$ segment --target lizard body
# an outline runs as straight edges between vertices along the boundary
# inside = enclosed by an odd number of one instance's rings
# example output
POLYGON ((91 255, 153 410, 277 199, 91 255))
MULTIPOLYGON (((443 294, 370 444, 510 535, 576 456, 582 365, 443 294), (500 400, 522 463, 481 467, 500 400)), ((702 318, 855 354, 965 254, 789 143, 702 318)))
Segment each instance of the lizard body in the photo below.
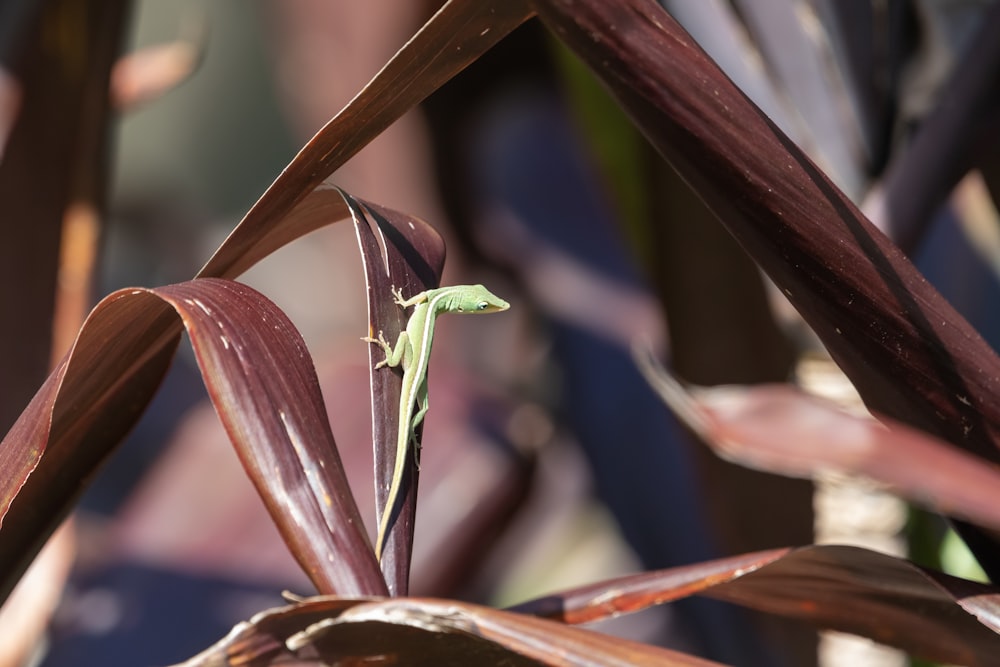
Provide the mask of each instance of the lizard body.
POLYGON ((404 300, 399 290, 394 290, 395 302, 403 308, 414 307, 404 330, 399 336, 394 347, 389 345, 380 332, 378 339, 366 336, 365 341, 379 345, 385 353, 386 357, 375 365, 376 369, 386 366, 400 366, 403 371, 399 408, 397 441, 395 462, 386 504, 381 517, 375 548, 376 557, 380 560, 398 499, 410 442, 416 443, 415 429, 422 422, 428 408, 427 387, 427 372, 437 315, 445 313, 482 313, 503 311, 509 308, 509 304, 493 294, 481 285, 460 285, 431 289, 404 300))

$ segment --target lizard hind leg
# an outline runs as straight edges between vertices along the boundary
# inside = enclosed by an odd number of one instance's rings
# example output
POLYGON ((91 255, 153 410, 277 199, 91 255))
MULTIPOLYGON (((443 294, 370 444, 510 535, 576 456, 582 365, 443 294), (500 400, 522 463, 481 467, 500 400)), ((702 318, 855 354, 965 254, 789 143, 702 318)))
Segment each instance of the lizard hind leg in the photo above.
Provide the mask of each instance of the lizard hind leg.
POLYGON ((409 337, 406 331, 400 333, 395 347, 392 347, 384 338, 381 332, 378 340, 367 338, 363 339, 374 344, 378 344, 383 350, 386 358, 376 363, 375 368, 378 369, 387 366, 396 367, 402 363, 404 369, 407 367, 406 356, 412 353, 410 349, 409 337))
POLYGON ((386 340, 382 331, 380 330, 377 339, 370 336, 362 337, 361 340, 373 344, 378 345, 382 350, 385 356, 384 360, 378 361, 375 365, 375 369, 381 368, 389 364, 389 360, 393 353, 393 348, 386 340))
POLYGON ((422 423, 429 407, 429 403, 425 398, 417 411, 415 412, 411 421, 411 437, 415 436, 415 430, 418 425, 422 423))
POLYGON ((410 441, 413 445, 414 459, 414 463, 419 471, 420 468, 420 462, 421 444, 416 432, 417 427, 421 424, 428 409, 429 405, 425 399, 419 409, 414 413, 410 429, 410 441))

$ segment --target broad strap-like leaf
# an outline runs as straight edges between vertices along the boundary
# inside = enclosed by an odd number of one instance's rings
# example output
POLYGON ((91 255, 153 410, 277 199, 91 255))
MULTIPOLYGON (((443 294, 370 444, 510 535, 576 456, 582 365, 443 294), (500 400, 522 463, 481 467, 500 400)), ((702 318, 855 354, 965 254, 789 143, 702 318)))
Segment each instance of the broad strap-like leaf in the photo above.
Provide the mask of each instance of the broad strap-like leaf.
MULTIPOLYGON (((5 547, 0 556, 0 571, 5 573, 0 598, 4 597, 97 467, 138 419, 168 368, 182 328, 176 316, 163 303, 138 307, 126 317, 101 317, 76 342, 77 351, 54 371, 0 445, 4 452, 0 495, 6 515, 0 535, 5 547), (116 344, 105 361, 92 352, 113 339, 116 344), (61 460, 36 468, 44 452, 61 460)), ((199 273, 199 277, 233 278, 285 244, 317 228, 347 217, 351 213, 338 190, 321 185, 324 179, 405 112, 478 57, 532 14, 525 2, 450 0, 353 101, 303 148, 199 273)), ((382 592, 361 586, 365 592, 382 592)))
MULTIPOLYGON (((407 316, 394 300, 393 289, 400 289, 406 298, 440 285, 445 256, 444 240, 432 227, 422 220, 367 203, 361 203, 345 194, 345 200, 350 204, 364 265, 370 330, 369 337, 383 336, 387 341, 395 341, 406 325, 407 316)), ((373 345, 369 349, 371 374, 375 493, 377 517, 384 513, 395 464, 402 375, 389 369, 373 368, 385 355, 381 349, 373 345)), ((401 489, 402 502, 383 551, 381 567, 392 595, 406 595, 408 590, 416 500, 418 468, 411 452, 401 489)), ((418 430, 418 437, 422 437, 422 425, 418 430)))
POLYGON ((60 365, 0 446, 5 454, 0 475, 4 499, 0 557, 6 594, 55 523, 64 515, 94 469, 141 413, 168 367, 182 325, 188 333, 212 401, 244 465, 291 550, 319 591, 349 595, 385 594, 386 589, 341 466, 312 363, 303 340, 286 316, 264 296, 241 284, 217 279, 201 279, 160 288, 120 290, 104 299, 92 312, 68 358, 60 365))
POLYGON ((307 599, 297 604, 261 613, 203 653, 186 662, 185 666, 305 664, 310 665, 387 656, 404 665, 504 664, 585 665, 708 665, 699 659, 562 625, 587 623, 637 611, 695 594, 710 596, 779 615, 804 620, 816 626, 859 634, 933 660, 978 667, 992 666, 1000 650, 1000 590, 923 569, 901 559, 860 548, 827 545, 792 549, 777 549, 618 578, 549 595, 502 611, 451 601, 405 598, 378 600, 307 599))
POLYGON ((103 317, 88 319, 72 350, 47 379, 0 444, 0 564, 0 598, 4 600, 43 544, 65 515, 96 470, 138 420, 169 368, 182 329, 177 318, 162 301, 139 299, 128 308, 109 308, 103 317))
POLYGON ((858 547, 823 545, 794 549, 778 549, 624 577, 553 594, 515 606, 512 610, 575 623, 586 623, 696 594, 709 596, 778 615, 804 620, 820 628, 851 632, 935 661, 966 665, 992 666, 1000 650, 1000 589, 926 570, 904 560, 858 547))
POLYGON ((1000 467, 959 449, 924 432, 883 417, 883 424, 871 417, 851 414, 825 399, 804 392, 792 386, 780 384, 684 388, 647 354, 637 349, 635 357, 646 378, 675 414, 720 456, 745 466, 787 476, 808 478, 827 472, 863 475, 883 483, 912 502, 929 505, 932 510, 956 516, 988 529, 1000 530, 1000 467))
POLYGON ((374 566, 364 526, 352 495, 327 418, 318 380, 306 345, 288 317, 261 294, 240 283, 215 279, 203 279, 149 290, 172 306, 184 322, 210 397, 243 464, 290 549, 318 590, 354 595, 382 593, 381 578, 374 566))
POLYGON ((910 423, 990 458, 1000 460, 995 438, 1000 422, 1000 359, 958 313, 922 277, 912 265, 802 153, 755 108, 668 15, 649 0, 623 0, 619 2, 535 0, 539 15, 606 83, 651 142, 687 180, 808 321, 873 410, 910 423))
POLYGON ((203 653, 183 663, 183 667, 234 666, 261 667, 284 664, 309 665, 386 663, 420 667, 463 667, 467 665, 548 666, 633 667, 711 667, 714 663, 670 650, 629 641, 535 617, 506 612, 457 601, 416 598, 395 598, 387 600, 359 601, 313 598, 292 606, 268 611, 233 629, 230 635, 203 653))
MULTIPOLYGON (((699 195, 807 321, 858 390, 869 409, 924 430, 990 460, 1000 462, 1000 359, 975 331, 920 274, 897 247, 878 231, 814 164, 737 89, 672 18, 651 0, 532 0, 541 19, 600 77, 647 138, 699 195)), ((990 574, 1000 577, 1000 542, 980 533, 973 548, 990 574)))
POLYGON ((390 125, 489 49, 532 15, 526 0, 449 0, 400 50, 356 97, 309 141, 265 192, 198 275, 234 278, 285 242, 274 228, 274 221, 283 218, 311 191, 390 125))

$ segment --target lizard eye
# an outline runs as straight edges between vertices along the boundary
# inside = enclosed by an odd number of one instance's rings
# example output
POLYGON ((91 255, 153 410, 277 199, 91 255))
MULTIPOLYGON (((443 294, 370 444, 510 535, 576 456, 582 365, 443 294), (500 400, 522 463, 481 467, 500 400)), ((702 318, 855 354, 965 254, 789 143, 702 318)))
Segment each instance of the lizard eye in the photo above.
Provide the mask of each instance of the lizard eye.
POLYGON ((486 310, 489 305, 486 301, 482 301, 477 304, 476 309, 480 311, 486 310))

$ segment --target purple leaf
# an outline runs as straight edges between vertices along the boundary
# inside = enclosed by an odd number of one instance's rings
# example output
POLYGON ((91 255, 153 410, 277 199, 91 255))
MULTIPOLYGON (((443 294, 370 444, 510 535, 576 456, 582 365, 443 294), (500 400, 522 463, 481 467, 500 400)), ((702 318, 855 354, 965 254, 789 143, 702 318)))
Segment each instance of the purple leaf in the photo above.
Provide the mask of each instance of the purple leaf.
POLYGON ((312 363, 301 337, 284 314, 262 295, 239 283, 215 279, 202 279, 160 288, 121 290, 107 297, 94 309, 68 358, 59 366, 1 444, 6 456, 0 459, 0 483, 3 493, 0 563, 9 590, 51 529, 65 513, 90 474, 142 412, 167 369, 183 323, 191 339, 208 391, 245 467, 293 553, 319 591, 349 595, 379 595, 387 592, 341 467, 312 363))

